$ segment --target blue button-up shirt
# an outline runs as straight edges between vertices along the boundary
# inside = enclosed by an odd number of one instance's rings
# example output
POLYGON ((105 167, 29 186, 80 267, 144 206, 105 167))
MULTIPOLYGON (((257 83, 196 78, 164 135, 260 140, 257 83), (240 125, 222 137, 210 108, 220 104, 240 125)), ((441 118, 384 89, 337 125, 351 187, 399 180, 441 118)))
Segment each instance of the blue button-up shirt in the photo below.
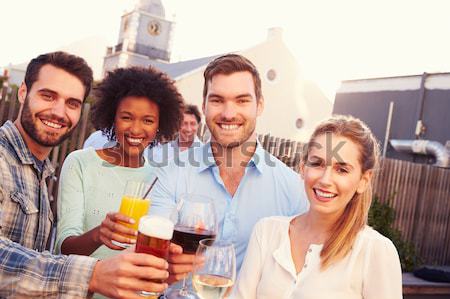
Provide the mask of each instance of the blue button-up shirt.
MULTIPOLYGON (((151 148, 147 147, 144 151, 144 156, 156 167, 162 167, 166 166, 171 161, 178 158, 182 152, 179 147, 179 137, 165 144, 159 144, 151 148)), ((195 135, 192 143, 190 148, 194 148, 199 147, 203 145, 202 141, 195 135)))
POLYGON ((305 212, 308 206, 302 180, 299 175, 266 151, 258 143, 255 152, 248 164, 234 196, 230 195, 226 189, 213 156, 210 142, 200 147, 183 152, 178 159, 161 168, 157 172, 159 181, 153 189, 151 194, 152 204, 150 213, 169 215, 175 206, 177 199, 182 195, 187 193, 201 195, 209 197, 217 203, 216 207, 220 222, 221 230, 218 234, 224 239, 228 239, 234 241, 237 258, 237 269, 240 269, 254 224, 261 218, 276 215, 282 215, 289 216, 305 212))

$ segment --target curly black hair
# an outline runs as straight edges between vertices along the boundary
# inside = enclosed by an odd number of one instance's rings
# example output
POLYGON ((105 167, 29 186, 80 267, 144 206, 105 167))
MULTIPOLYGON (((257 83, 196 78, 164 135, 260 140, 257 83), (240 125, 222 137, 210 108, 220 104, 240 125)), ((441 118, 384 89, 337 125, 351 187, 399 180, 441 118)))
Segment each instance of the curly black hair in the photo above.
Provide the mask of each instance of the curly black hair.
POLYGON ((129 68, 119 68, 113 71, 108 72, 106 78, 94 89, 94 93, 96 100, 92 108, 91 121, 95 128, 102 131, 110 140, 115 140, 114 123, 115 116, 120 101, 128 96, 145 97, 156 103, 159 108, 159 131, 155 139, 159 142, 163 140, 171 140, 178 131, 183 118, 184 102, 182 97, 175 86, 173 80, 168 77, 168 75, 153 67, 146 68, 138 67, 131 67, 129 68))

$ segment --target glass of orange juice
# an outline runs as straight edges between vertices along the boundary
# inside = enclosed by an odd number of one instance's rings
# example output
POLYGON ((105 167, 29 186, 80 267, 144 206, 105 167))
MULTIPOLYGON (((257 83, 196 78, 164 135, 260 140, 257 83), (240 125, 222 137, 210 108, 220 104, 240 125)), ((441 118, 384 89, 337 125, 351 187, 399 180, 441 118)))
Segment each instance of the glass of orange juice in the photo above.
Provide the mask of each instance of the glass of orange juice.
MULTIPOLYGON (((134 219, 134 224, 126 223, 121 222, 121 224, 137 231, 140 218, 145 215, 147 215, 151 202, 147 194, 147 198, 143 197, 146 193, 150 186, 147 182, 127 181, 123 196, 122 197, 119 213, 120 213, 134 219)), ((118 242, 113 240, 112 243, 118 246, 124 247, 128 247, 131 245, 124 243, 118 242)), ((136 239, 136 237, 127 235, 126 237, 136 239)))

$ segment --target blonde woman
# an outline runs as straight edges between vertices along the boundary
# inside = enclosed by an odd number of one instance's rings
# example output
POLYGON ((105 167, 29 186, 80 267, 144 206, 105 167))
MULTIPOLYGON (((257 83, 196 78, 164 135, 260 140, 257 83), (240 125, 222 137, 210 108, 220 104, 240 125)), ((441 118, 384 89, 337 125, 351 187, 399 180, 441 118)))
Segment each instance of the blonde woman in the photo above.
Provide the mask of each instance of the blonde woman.
POLYGON ((374 171, 378 165, 379 152, 377 143, 371 132, 365 124, 359 120, 351 117, 335 116, 319 125, 314 131, 301 164, 301 173, 310 205, 310 210, 304 214, 292 217, 275 217, 265 218, 255 225, 233 298, 258 299, 288 298, 305 299, 393 299, 402 298, 402 283, 400 262, 397 251, 392 242, 367 225, 367 217, 372 198, 371 181, 374 171))

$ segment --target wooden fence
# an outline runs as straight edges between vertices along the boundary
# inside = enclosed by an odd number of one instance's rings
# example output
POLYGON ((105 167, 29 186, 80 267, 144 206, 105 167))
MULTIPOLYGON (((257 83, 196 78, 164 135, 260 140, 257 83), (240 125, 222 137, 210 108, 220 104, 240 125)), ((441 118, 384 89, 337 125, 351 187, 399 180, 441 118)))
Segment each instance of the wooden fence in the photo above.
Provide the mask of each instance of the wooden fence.
POLYGON ((381 168, 374 182, 374 191, 382 201, 389 200, 396 212, 395 226, 402 232, 402 236, 413 243, 417 251, 426 263, 450 265, 450 170, 422 164, 418 164, 400 160, 384 159, 381 164, 381 168))
MULTIPOLYGON (((78 149, 81 149, 85 140, 94 129, 89 121, 90 105, 89 103, 85 103, 80 118, 80 120, 72 135, 61 144, 53 149, 49 158, 56 170, 55 178, 59 177, 59 172, 66 156, 71 152, 78 149)), ((17 88, 4 88, 0 90, 0 123, 2 126, 4 122, 8 120, 16 120, 19 110, 20 104, 17 98, 17 88)), ((48 185, 52 200, 57 197, 57 179, 49 180, 48 185)))
MULTIPOLYGON (((398 160, 384 159, 381 164, 381 168, 374 182, 374 193, 378 195, 382 201, 389 200, 396 212, 394 225, 402 231, 403 236, 414 244, 420 256, 426 263, 439 264, 450 264, 450 169, 443 169, 427 165, 412 163, 398 160)), ((54 148, 49 158, 57 170, 56 177, 65 158, 71 151, 82 148, 83 143, 86 138, 93 130, 89 120, 90 105, 85 103, 79 124, 70 138, 65 141, 59 146, 54 148)), ((292 168, 297 171, 303 147, 303 143, 267 135, 259 135, 259 139, 264 148, 292 168)), ((0 93, 0 124, 9 119, 12 120, 16 118, 20 106, 16 99, 16 91, 3 89, 0 93)), ((57 180, 51 180, 48 185, 53 198, 57 198, 57 180)), ((209 133, 204 125, 199 130, 199 135, 202 140, 206 139, 209 133)))

